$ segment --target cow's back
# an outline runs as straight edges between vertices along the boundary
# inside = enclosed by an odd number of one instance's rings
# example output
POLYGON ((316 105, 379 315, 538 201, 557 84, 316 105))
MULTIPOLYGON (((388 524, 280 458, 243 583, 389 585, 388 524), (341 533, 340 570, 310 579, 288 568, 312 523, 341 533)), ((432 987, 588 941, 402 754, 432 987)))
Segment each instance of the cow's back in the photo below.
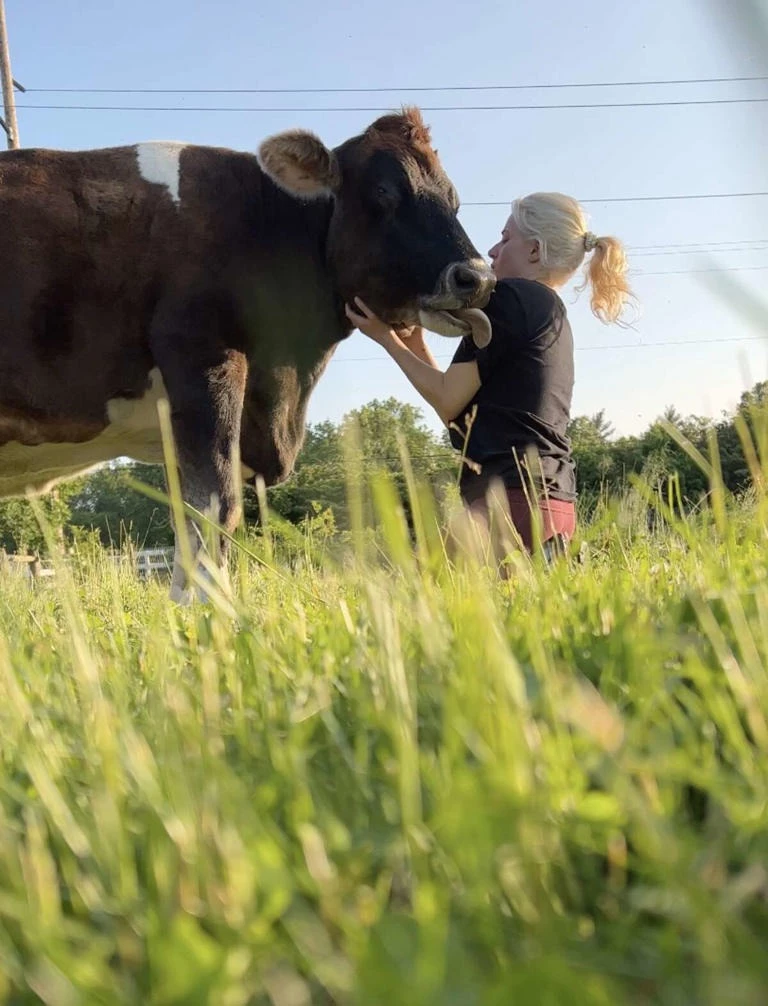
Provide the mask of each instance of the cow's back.
POLYGON ((29 150, 0 153, 0 360, 0 404, 22 407, 40 406, 50 412, 66 411, 75 397, 85 417, 101 414, 105 393, 130 390, 147 371, 147 334, 157 305, 173 291, 230 290, 250 276, 269 271, 282 244, 293 263, 302 245, 324 231, 326 209, 309 207, 280 192, 262 172, 255 156, 224 149, 160 142, 84 152, 29 150))
MULTIPOLYGON (((334 337, 311 335, 323 317, 335 332, 336 322, 324 260, 324 240, 330 209, 321 199, 309 205, 282 192, 260 169, 256 156, 219 148, 160 142, 81 152, 26 150, 0 153, 0 413, 0 495, 15 490, 35 471, 44 471, 34 485, 50 485, 49 473, 61 466, 77 471, 85 463, 126 453, 143 460, 160 460, 156 431, 144 431, 143 424, 153 415, 159 377, 154 351, 160 338, 189 341, 189 356, 206 351, 205 313, 212 309, 225 321, 232 347, 249 349, 253 394, 261 401, 265 424, 258 467, 271 471, 277 443, 287 436, 266 417, 276 393, 275 378, 286 366, 309 372, 326 356, 334 337), (118 429, 112 419, 124 417, 118 429)), ((295 393, 280 411, 303 416, 306 393, 295 393)))
POLYGON ((0 326, 0 403, 8 408, 31 409, 52 417, 76 413, 79 420, 98 422, 103 417, 105 397, 140 386, 147 378, 146 319, 153 308, 153 284, 158 281, 157 262, 148 252, 154 232, 172 219, 173 207, 159 186, 148 185, 137 169, 136 149, 128 147, 79 153, 38 150, 15 151, 0 155, 0 326))

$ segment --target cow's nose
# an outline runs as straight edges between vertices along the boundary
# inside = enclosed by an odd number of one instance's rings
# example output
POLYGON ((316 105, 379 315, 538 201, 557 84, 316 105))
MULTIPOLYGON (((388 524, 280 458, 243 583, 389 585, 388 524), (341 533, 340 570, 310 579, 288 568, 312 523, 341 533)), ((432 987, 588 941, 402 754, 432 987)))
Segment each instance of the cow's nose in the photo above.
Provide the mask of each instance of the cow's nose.
POLYGON ((459 298, 468 306, 485 306, 496 283, 496 277, 487 265, 481 261, 476 264, 457 262, 449 266, 446 272, 444 281, 447 291, 459 298))

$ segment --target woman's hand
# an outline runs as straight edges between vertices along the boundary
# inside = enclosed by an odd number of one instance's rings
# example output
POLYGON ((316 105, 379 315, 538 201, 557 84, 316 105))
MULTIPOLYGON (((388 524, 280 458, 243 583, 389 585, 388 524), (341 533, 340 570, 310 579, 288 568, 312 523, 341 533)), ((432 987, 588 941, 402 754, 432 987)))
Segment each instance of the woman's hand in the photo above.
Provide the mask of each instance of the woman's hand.
POLYGON ((411 351, 415 351, 416 347, 425 345, 424 338, 424 328, 420 325, 413 325, 415 326, 395 327, 396 334, 402 339, 407 340, 407 344, 411 351))
POLYGON ((435 410, 446 425, 468 404, 482 385, 476 361, 452 364, 445 373, 440 370, 426 347, 421 326, 396 330, 377 317, 360 298, 355 297, 355 309, 346 303, 345 311, 348 318, 359 330, 382 346, 395 361, 413 386, 435 410))
POLYGON ((395 329, 377 317, 359 297, 355 297, 355 303, 357 310, 348 304, 345 305, 345 312, 350 321, 362 332, 380 345, 385 347, 400 338, 406 338, 410 335, 411 329, 395 329))

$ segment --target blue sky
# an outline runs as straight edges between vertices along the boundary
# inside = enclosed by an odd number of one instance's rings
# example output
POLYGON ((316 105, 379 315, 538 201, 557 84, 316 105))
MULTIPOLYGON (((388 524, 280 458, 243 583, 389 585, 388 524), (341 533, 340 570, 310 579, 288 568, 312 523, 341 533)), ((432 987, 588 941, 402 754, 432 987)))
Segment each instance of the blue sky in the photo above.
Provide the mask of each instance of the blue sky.
MULTIPOLYGON (((729 33, 712 0, 649 0, 633 5, 604 0, 462 4, 392 0, 339 5, 327 10, 305 0, 282 4, 235 0, 225 3, 133 0, 132 4, 87 0, 68 6, 52 0, 5 0, 15 77, 29 88, 286 88, 533 84, 692 78, 768 74, 768 66, 737 32, 729 33)), ((578 350, 574 414, 604 410, 619 432, 638 431, 671 403, 684 413, 715 414, 734 405, 744 387, 768 375, 768 328, 755 327, 713 289, 712 272, 691 273, 719 266, 758 297, 766 288, 768 265, 768 197, 712 200, 589 203, 593 231, 619 235, 631 249, 632 269, 652 274, 633 279, 643 314, 633 330, 604 327, 590 315, 585 295, 575 304, 572 291, 565 291, 578 350), (708 255, 669 246, 706 245, 708 255)), ((505 200, 536 189, 556 189, 586 199, 765 190, 768 164, 768 104, 732 105, 560 110, 424 111, 443 161, 464 201, 505 200)), ((28 93, 17 98, 21 139, 24 146, 86 148, 160 138, 255 149, 263 135, 297 124, 313 129, 332 145, 357 132, 377 115, 375 111, 185 112, 44 111, 22 106, 52 104, 275 106, 306 109, 320 106, 393 107, 410 100, 425 106, 576 103, 768 96, 766 82, 494 92, 254 95, 108 95, 28 93)), ((393 396, 423 405, 394 365, 358 332, 339 349, 311 402, 309 420, 332 419, 375 397, 393 396)), ((505 207, 464 207, 461 220, 481 252, 493 245, 506 215, 505 207)), ((434 336, 431 346, 438 355, 450 353, 453 344, 434 336)))

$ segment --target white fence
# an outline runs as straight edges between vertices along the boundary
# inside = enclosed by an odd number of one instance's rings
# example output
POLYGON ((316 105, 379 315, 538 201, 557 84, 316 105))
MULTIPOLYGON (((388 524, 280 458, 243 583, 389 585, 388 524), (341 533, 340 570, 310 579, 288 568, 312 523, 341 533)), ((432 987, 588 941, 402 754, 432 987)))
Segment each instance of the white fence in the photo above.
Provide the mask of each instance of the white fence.
POLYGON ((136 572, 142 579, 154 574, 169 575, 172 571, 174 550, 166 548, 156 548, 136 551, 136 572))
POLYGON ((0 551, 0 572, 5 572, 31 580, 40 577, 49 577, 54 575, 54 570, 50 561, 44 560, 35 555, 6 554, 0 551))
MULTIPOLYGON (((137 575, 143 579, 153 575, 170 575, 172 571, 174 550, 170 548, 141 549, 132 554, 120 553, 109 554, 107 558, 120 565, 127 564, 133 559, 133 567, 137 575)), ((18 576, 30 581, 55 576, 55 570, 53 562, 35 555, 7 554, 0 550, 0 575, 6 574, 18 576)))

